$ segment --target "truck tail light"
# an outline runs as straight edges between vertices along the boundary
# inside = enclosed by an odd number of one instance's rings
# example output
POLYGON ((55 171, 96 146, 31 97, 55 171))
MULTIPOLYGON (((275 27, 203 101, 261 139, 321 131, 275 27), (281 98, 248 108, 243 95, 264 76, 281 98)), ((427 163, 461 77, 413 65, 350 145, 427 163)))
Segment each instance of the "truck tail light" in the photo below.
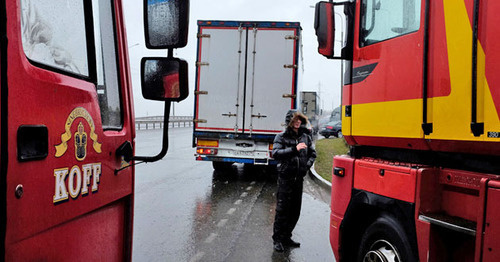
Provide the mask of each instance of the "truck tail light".
POLYGON ((273 143, 270 143, 268 149, 269 147, 269 154, 270 158, 273 158, 272 152, 273 148, 273 143))
POLYGON ((325 128, 329 129, 333 129, 333 126, 328 126, 325 128))
POLYGON ((217 149, 209 148, 198 148, 197 151, 198 154, 203 155, 216 155, 217 153, 217 149))
POLYGON ((218 151, 216 148, 219 147, 219 141, 217 140, 206 140, 198 139, 197 142, 197 150, 196 152, 200 155, 216 155, 218 151))

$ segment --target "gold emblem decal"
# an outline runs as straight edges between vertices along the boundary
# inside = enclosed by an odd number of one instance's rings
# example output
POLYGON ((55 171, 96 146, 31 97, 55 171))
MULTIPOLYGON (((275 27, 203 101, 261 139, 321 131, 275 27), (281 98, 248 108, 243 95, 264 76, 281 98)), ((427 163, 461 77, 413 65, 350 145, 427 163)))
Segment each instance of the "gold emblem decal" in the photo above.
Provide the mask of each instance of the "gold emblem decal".
POLYGON ((87 141, 87 134, 84 130, 84 127, 81 121, 78 126, 78 130, 75 134, 75 154, 76 158, 79 162, 84 160, 86 155, 87 141))
MULTIPOLYGON (((56 148, 56 152, 55 156, 60 157, 64 155, 68 148, 67 142, 71 139, 72 134, 70 130, 73 123, 77 118, 84 118, 90 126, 90 138, 93 142, 93 148, 97 153, 101 153, 101 143, 98 142, 98 137, 95 133, 95 126, 93 120, 91 116, 86 109, 81 107, 77 107, 71 112, 66 121, 65 126, 65 132, 61 136, 61 144, 55 146, 56 148)), ((75 153, 77 160, 81 161, 85 158, 86 154, 87 135, 84 131, 82 122, 80 122, 78 126, 78 130, 75 134, 75 153)))

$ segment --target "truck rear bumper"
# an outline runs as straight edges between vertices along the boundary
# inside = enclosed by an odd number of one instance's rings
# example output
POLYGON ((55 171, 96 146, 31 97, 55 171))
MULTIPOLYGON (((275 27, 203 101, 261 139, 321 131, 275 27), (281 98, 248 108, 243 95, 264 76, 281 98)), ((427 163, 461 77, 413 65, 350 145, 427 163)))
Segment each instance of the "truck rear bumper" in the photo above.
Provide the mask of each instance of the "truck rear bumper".
POLYGON ((247 164, 264 165, 276 165, 277 161, 273 159, 253 159, 243 158, 223 157, 215 157, 211 156, 197 155, 195 160, 202 161, 211 161, 224 162, 243 163, 247 164))
POLYGON ((258 139, 255 137, 220 137, 221 134, 208 136, 199 136, 201 135, 196 133, 194 145, 196 148, 196 152, 195 156, 196 160, 203 161, 231 162, 236 163, 243 163, 259 165, 275 165, 276 161, 272 157, 272 143, 274 136, 261 137, 258 139))

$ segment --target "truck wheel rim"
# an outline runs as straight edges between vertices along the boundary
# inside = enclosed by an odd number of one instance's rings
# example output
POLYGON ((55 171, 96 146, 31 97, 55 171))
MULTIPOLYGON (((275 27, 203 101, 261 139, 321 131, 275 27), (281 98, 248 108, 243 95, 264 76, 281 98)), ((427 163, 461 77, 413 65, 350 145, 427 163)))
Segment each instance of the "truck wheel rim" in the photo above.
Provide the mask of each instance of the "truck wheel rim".
POLYGON ((387 241, 383 240, 378 240, 371 246, 369 251, 368 251, 364 257, 363 262, 399 262, 401 261, 399 255, 393 245, 387 241))

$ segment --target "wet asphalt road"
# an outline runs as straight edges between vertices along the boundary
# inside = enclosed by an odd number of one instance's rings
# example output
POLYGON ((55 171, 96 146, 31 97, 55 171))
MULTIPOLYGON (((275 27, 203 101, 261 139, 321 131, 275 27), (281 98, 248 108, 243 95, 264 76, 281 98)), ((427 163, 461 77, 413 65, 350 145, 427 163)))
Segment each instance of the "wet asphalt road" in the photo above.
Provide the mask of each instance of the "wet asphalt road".
MULTIPOLYGON (((135 186, 136 190, 135 205, 133 249, 133 261, 315 261, 334 261, 328 238, 329 218, 329 192, 320 187, 309 178, 305 179, 302 211, 300 219, 294 231, 293 239, 300 242, 303 246, 280 253, 273 252, 271 237, 275 211, 276 181, 261 169, 246 168, 242 165, 234 165, 232 174, 218 174, 214 172, 210 162, 194 161, 194 150, 191 146, 192 140, 192 128, 176 128, 170 130, 170 145, 167 157, 157 163, 141 164, 136 166, 136 175, 135 186)), ((136 149, 138 155, 153 155, 160 151, 161 137, 161 130, 142 130, 137 132, 136 149)))

